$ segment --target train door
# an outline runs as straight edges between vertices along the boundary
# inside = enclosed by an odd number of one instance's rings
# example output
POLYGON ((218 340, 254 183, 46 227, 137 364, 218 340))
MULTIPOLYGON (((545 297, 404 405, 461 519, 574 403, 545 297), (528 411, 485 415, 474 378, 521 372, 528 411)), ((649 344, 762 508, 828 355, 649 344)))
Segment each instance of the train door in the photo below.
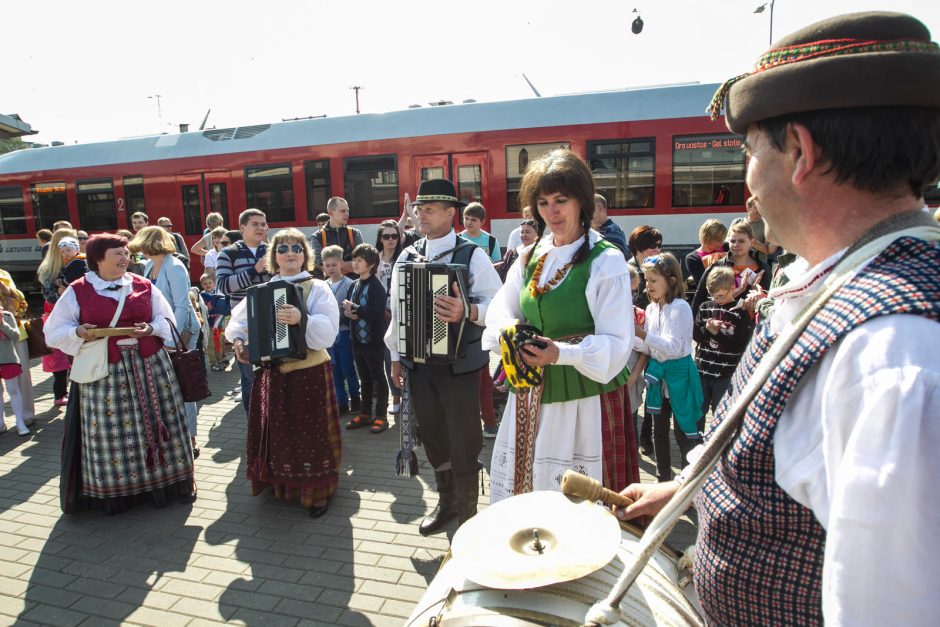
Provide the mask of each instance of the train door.
MULTIPOLYGON (((426 155, 416 156, 414 162, 414 178, 419 182, 435 178, 447 178, 454 182, 457 189, 458 198, 465 203, 478 202, 487 207, 490 200, 487 188, 487 165, 486 152, 475 153, 456 153, 437 155, 426 155)), ((458 230, 462 217, 458 214, 455 219, 458 230)))
POLYGON ((204 194, 202 187, 203 180, 201 174, 178 175, 177 180, 181 200, 182 214, 182 222, 178 224, 174 222, 174 230, 184 235, 187 240, 187 245, 191 245, 194 238, 202 235, 204 224, 203 216, 204 194))
POLYGON ((218 213, 223 216, 225 226, 230 229, 237 228, 237 220, 238 216, 229 216, 229 184, 230 176, 228 172, 204 173, 204 187, 205 209, 206 214, 211 213, 218 213))

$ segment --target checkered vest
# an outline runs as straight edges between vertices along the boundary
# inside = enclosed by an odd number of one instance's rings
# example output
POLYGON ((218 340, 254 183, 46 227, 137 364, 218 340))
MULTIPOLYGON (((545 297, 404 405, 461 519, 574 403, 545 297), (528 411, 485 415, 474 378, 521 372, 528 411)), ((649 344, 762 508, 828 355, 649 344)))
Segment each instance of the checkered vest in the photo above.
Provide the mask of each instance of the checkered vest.
MULTIPOLYGON (((710 624, 810 625, 822 623, 822 568, 826 533, 811 511, 796 502, 775 483, 773 439, 777 421, 799 381, 830 347, 857 326, 880 315, 913 314, 940 321, 940 245, 906 237, 894 242, 854 279, 836 293, 812 321, 749 406, 737 438, 715 468, 696 500, 700 521, 694 570, 696 588, 710 624)), ((732 379, 732 390, 716 413, 718 424, 772 342, 768 324, 761 324, 732 379)))

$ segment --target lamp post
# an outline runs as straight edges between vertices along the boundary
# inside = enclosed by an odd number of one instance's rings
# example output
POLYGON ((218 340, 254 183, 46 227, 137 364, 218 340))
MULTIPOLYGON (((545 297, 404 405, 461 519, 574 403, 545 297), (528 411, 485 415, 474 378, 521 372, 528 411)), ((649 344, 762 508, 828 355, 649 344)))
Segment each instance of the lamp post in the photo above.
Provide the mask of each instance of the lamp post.
POLYGON ((756 14, 763 13, 769 4, 769 45, 772 45, 773 41, 773 16, 775 0, 770 0, 770 3, 765 3, 755 8, 754 13, 756 14))

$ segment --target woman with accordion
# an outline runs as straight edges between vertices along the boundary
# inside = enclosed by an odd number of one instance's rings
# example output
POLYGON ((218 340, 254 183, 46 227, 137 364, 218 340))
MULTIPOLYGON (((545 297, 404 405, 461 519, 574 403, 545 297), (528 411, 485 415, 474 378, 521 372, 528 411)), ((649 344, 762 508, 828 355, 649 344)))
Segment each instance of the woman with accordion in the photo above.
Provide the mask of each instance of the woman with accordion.
POLYGON ((626 364, 632 348, 634 336, 629 274, 622 253, 590 228, 594 207, 594 183, 587 165, 570 150, 556 150, 530 164, 522 181, 519 203, 535 208, 535 220, 551 233, 523 251, 507 275, 506 282, 487 310, 484 349, 499 350, 501 341, 516 358, 506 368, 515 392, 510 395, 494 446, 491 471, 491 502, 524 492, 559 489, 564 470, 573 469, 598 480, 615 492, 639 480, 638 455, 626 385, 629 373, 626 364))
MULTIPOLYGON (((326 349, 333 345, 339 326, 339 315, 334 296, 327 285, 310 274, 313 261, 312 251, 304 235, 295 228, 279 230, 269 248, 269 266, 276 275, 273 280, 281 279, 300 286, 306 316, 293 305, 283 305, 276 311, 276 322, 288 325, 305 325, 303 336, 308 357, 297 360, 269 360, 258 373, 252 386, 248 419, 247 462, 253 495, 258 495, 268 486, 272 486, 276 497, 298 501, 310 510, 311 517, 318 518, 326 513, 330 499, 338 483, 341 448, 339 413, 326 349)), ((248 297, 236 306, 225 332, 226 337, 235 347, 236 358, 242 363, 248 363, 248 303, 253 297, 250 289, 248 297)))

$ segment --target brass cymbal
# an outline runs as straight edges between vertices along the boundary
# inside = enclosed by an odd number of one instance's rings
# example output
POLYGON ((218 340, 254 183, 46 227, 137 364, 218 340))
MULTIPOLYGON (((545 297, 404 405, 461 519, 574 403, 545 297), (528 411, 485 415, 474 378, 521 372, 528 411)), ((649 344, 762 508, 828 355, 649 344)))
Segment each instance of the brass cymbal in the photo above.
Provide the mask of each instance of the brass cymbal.
POLYGON ((462 525, 454 536, 451 546, 452 555, 464 577, 482 586, 499 589, 518 589, 539 587, 580 578, 607 564, 615 555, 621 540, 620 528, 617 519, 602 507, 586 500, 576 504, 559 492, 541 491, 512 497, 488 507, 462 525))

